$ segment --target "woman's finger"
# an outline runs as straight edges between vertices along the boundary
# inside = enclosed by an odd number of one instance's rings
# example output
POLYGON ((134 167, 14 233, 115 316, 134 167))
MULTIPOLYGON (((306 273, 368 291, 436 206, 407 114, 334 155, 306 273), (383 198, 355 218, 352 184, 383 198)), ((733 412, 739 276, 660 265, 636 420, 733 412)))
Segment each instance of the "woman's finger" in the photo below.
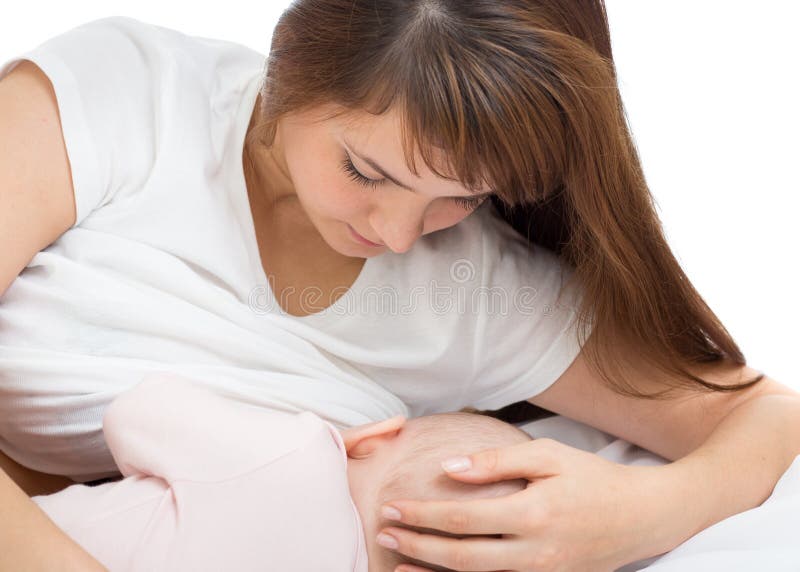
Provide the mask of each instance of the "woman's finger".
MULTIPOLYGON (((490 572, 505 568, 511 568, 508 558, 514 554, 514 550, 509 548, 514 541, 510 539, 479 538, 475 537, 460 539, 420 533, 406 529, 393 527, 381 529, 381 533, 395 538, 398 547, 394 551, 424 563, 441 566, 452 570, 476 572, 490 572)), ((416 568, 411 565, 402 565, 412 571, 416 568)))
POLYGON ((450 477, 464 482, 483 483, 520 478, 534 479, 553 476, 561 473, 561 457, 570 452, 558 442, 544 437, 530 441, 504 447, 484 450, 462 458, 447 459, 442 462, 442 467, 450 477))
MULTIPOLYGON (((525 530, 526 508, 535 503, 535 499, 528 496, 535 492, 527 489, 506 496, 468 500, 430 501, 394 500, 382 506, 382 514, 389 521, 394 521, 419 528, 433 529, 458 535, 475 534, 481 535, 504 534, 518 534, 525 530), (384 507, 396 509, 400 514, 400 518, 394 518, 383 511, 384 507), (525 499, 519 497, 527 492, 525 499)), ((392 523, 383 521, 381 525, 388 526, 392 523)))

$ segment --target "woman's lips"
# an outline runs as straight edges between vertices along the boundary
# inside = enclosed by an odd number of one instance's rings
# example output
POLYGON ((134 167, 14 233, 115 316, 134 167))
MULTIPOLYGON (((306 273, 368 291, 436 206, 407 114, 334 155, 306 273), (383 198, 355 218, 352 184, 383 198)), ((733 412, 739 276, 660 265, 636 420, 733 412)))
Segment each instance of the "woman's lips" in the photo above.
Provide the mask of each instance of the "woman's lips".
POLYGON ((347 224, 348 227, 354 239, 363 244, 370 246, 376 247, 383 246, 383 244, 373 242, 367 239, 358 233, 351 225, 347 224))

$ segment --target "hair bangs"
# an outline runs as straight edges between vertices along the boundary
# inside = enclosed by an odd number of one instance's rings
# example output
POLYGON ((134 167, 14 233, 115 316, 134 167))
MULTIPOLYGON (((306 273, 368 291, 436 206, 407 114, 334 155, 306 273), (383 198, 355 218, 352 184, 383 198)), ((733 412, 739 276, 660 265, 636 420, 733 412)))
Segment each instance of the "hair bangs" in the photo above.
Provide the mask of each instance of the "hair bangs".
POLYGON ((477 193, 489 188, 504 205, 511 207, 534 203, 549 196, 562 185, 566 159, 558 152, 566 147, 562 113, 556 99, 521 66, 530 66, 519 58, 487 58, 485 54, 501 51, 503 41, 485 36, 467 37, 463 31, 442 24, 429 14, 425 21, 406 33, 398 35, 398 45, 386 52, 379 68, 383 77, 375 78, 369 110, 380 113, 397 104, 402 111, 402 137, 406 163, 411 173, 418 174, 414 155, 417 148, 425 164, 438 176, 459 181, 467 190, 477 193))

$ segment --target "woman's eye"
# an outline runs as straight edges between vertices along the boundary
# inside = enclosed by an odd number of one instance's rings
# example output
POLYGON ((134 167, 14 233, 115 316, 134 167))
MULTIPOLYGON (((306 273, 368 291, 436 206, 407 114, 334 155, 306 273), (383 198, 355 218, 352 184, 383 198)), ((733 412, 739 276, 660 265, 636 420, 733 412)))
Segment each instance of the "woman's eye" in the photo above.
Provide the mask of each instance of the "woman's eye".
MULTIPOLYGON (((360 173, 351 160, 349 154, 347 154, 341 164, 341 168, 352 180, 365 187, 370 188, 374 188, 384 183, 384 179, 378 180, 369 178, 360 173)), ((467 210, 473 210, 479 206, 487 197, 472 198, 457 197, 453 199, 456 204, 467 210)))
POLYGON ((359 172, 354 165, 347 154, 345 158, 342 162, 341 165, 342 170, 353 180, 363 186, 373 188, 381 184, 384 180, 376 180, 366 177, 359 172))

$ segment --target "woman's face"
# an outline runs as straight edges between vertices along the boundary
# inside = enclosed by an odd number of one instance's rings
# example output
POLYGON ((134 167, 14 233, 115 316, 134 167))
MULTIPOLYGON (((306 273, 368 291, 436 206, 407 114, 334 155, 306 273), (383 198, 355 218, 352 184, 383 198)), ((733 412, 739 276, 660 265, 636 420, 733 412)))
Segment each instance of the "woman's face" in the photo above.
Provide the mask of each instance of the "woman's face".
POLYGON ((366 258, 382 254, 387 249, 399 253, 407 252, 420 236, 455 225, 471 213, 491 193, 488 188, 480 189, 480 193, 470 192, 457 181, 441 178, 429 170, 415 148, 416 164, 421 176, 414 176, 406 166, 401 145, 399 117, 394 110, 378 116, 360 112, 319 122, 320 113, 330 109, 326 107, 284 117, 279 122, 274 143, 267 153, 273 154, 262 180, 271 181, 273 200, 298 201, 305 214, 329 246, 345 256, 366 258), (350 227, 366 239, 379 245, 365 244, 352 234, 350 227))

